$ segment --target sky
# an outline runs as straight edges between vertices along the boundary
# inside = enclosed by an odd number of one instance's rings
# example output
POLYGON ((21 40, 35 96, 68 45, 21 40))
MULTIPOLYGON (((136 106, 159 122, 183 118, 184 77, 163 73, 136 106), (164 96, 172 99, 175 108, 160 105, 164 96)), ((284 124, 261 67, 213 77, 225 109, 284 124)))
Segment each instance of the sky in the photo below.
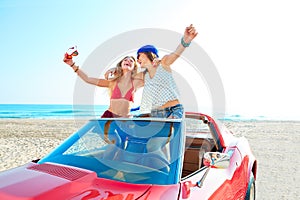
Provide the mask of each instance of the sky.
MULTIPOLYGON (((300 5, 297 0, 254 0, 250 1, 232 0, 217 0, 213 1, 195 0, 185 1, 181 0, 123 1, 112 0, 108 1, 100 0, 90 0, 86 1, 66 0, 39 1, 33 0, 23 1, 19 0, 0 0, 0 27, 1 31, 0 44, 0 81, 0 104, 73 104, 74 88, 78 79, 69 67, 62 62, 63 54, 70 46, 77 45, 80 55, 74 59, 78 65, 83 64, 88 57, 97 47, 115 36, 129 31, 148 28, 171 30, 182 34, 185 27, 192 23, 199 33, 193 42, 199 45, 212 61, 221 78, 226 100, 226 112, 230 114, 238 114, 252 116, 264 116, 281 119, 295 119, 300 120, 299 107, 300 97, 299 93, 300 43, 299 11, 300 5)), ((202 107, 209 106, 209 93, 204 88, 200 94, 205 100, 202 107)), ((100 92, 100 99, 96 94, 100 104, 107 103, 108 97, 104 92, 100 92)), ((124 41, 123 45, 127 45, 129 41, 124 41)))

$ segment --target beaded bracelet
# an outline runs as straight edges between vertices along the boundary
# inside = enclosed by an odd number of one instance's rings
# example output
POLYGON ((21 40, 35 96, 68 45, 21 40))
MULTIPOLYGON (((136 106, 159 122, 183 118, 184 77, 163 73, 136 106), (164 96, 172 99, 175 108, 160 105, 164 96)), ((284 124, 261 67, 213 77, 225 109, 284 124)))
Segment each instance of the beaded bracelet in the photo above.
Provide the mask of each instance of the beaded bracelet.
POLYGON ((76 73, 79 69, 78 65, 77 68, 73 71, 76 73))
POLYGON ((184 48, 185 46, 185 48, 190 46, 191 42, 187 43, 184 41, 183 36, 181 39, 181 43, 184 48))
POLYGON ((69 66, 72 67, 76 64, 75 63, 74 61, 72 65, 69 66))

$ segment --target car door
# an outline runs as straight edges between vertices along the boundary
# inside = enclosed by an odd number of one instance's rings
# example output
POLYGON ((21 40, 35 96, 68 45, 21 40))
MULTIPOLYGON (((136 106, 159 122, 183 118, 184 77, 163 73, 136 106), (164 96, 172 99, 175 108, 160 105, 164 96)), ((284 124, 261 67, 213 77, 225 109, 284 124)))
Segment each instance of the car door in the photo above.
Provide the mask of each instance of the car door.
POLYGON ((227 154, 231 155, 230 156, 230 164, 226 169, 210 167, 205 167, 192 174, 188 177, 182 180, 182 192, 181 199, 209 199, 213 200, 228 199, 240 199, 244 198, 245 188, 245 176, 247 173, 247 169, 248 168, 244 167, 245 163, 241 163, 241 157, 240 153, 237 148, 228 148, 227 154))
MULTIPOLYGON (((214 192, 208 199, 210 200, 214 199, 218 200, 223 199, 236 199, 234 200, 240 199, 244 199, 245 197, 246 190, 247 186, 247 174, 248 164, 248 160, 246 157, 242 162, 242 158, 241 155, 239 151, 236 147, 232 147, 225 149, 226 153, 230 155, 230 163, 229 167, 222 172, 218 169, 213 170, 215 171, 219 170, 219 173, 223 173, 218 175, 216 174, 214 175, 224 177, 223 182, 214 192)), ((219 177, 214 177, 217 178, 219 177)))

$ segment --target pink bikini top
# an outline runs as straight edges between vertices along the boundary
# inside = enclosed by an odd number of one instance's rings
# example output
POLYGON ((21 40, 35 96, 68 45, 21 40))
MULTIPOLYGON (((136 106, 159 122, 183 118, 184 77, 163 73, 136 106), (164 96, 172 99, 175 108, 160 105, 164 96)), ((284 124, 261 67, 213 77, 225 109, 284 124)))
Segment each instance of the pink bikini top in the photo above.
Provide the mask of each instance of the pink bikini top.
POLYGON ((116 83, 116 85, 113 90, 112 92, 111 99, 125 99, 129 101, 132 101, 133 103, 133 95, 134 89, 133 82, 131 82, 132 86, 127 92, 124 97, 123 95, 122 97, 122 94, 119 87, 118 88, 118 83, 116 83))

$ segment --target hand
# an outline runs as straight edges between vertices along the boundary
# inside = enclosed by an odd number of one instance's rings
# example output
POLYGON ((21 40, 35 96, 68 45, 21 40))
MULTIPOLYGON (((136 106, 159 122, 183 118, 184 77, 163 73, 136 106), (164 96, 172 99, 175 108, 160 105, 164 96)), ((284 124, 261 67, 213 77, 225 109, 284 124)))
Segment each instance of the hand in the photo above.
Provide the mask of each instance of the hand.
POLYGON ((113 76, 114 78, 115 73, 116 75, 117 69, 115 68, 111 68, 113 69, 109 69, 105 74, 106 75, 104 75, 106 80, 111 79, 113 76))
POLYGON ((184 42, 188 43, 192 41, 197 35, 198 33, 193 25, 192 24, 188 27, 186 27, 183 38, 184 40, 184 42))
POLYGON ((152 65, 155 67, 157 67, 160 63, 162 61, 157 58, 154 58, 153 62, 152 60, 152 65))
POLYGON ((71 66, 74 62, 72 59, 69 59, 67 58, 68 54, 65 54, 63 61, 67 64, 71 66))
POLYGON ((133 65, 131 66, 129 66, 128 69, 129 71, 133 71, 133 70, 135 66, 133 65))

